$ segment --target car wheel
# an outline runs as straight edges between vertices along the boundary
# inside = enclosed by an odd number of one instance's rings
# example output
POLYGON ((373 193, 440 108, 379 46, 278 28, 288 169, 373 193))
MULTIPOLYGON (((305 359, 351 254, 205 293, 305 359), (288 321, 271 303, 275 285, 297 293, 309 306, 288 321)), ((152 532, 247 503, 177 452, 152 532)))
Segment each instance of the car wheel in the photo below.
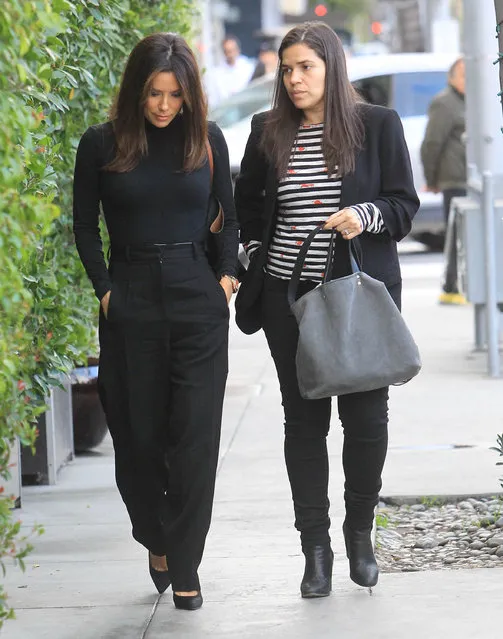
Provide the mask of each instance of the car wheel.
POLYGON ((425 232, 424 233, 414 234, 410 236, 416 241, 425 245, 430 251, 439 252, 443 251, 444 247, 445 236, 442 232, 438 234, 425 232))

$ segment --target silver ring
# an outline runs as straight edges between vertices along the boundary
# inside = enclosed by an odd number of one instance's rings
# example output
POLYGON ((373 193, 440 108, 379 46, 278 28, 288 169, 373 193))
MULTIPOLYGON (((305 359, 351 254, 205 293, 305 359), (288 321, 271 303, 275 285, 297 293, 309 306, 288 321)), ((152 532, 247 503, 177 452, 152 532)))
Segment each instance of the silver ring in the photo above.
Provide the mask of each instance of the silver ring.
POLYGON ((343 231, 345 235, 349 235, 350 231, 347 229, 346 229, 343 231))

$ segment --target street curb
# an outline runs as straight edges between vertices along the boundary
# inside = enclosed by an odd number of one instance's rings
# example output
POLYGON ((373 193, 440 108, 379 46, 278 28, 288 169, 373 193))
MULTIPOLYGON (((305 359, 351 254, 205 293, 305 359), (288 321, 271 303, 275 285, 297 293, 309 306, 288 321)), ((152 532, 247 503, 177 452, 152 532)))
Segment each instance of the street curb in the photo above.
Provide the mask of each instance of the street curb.
POLYGON ((470 498, 477 499, 490 498, 503 498, 503 492, 496 491, 489 493, 476 493, 458 494, 444 495, 440 494, 428 495, 415 495, 393 496, 389 497, 385 496, 380 496, 380 505, 398 506, 420 504, 426 502, 430 502, 436 505, 441 505, 457 503, 464 501, 470 498))

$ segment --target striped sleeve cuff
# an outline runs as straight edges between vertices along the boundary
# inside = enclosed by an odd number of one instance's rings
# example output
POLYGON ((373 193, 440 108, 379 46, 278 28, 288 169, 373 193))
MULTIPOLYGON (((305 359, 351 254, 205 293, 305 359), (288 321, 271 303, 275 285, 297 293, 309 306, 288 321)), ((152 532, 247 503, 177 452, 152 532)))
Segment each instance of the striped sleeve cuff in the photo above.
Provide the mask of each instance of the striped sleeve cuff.
POLYGON ((262 245, 262 242, 257 240, 251 240, 248 242, 243 244, 243 247, 248 258, 250 259, 254 252, 259 249, 262 245))
POLYGON ((360 220, 362 227, 362 231, 366 231, 370 233, 378 234, 386 231, 381 211, 374 203, 363 203, 347 207, 356 212, 360 220))

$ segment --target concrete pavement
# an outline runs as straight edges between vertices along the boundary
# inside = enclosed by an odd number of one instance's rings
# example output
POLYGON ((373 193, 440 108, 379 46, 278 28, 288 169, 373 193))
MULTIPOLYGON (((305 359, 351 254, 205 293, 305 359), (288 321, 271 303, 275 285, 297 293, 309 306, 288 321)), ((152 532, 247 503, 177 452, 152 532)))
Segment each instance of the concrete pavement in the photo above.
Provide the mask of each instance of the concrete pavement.
MULTIPOLYGON (((158 599, 148 576, 146 552, 131 540, 125 510, 114 485, 112 448, 109 439, 93 453, 80 457, 61 472, 58 486, 25 488, 21 515, 26 531, 35 522, 43 523, 47 531, 37 542, 25 574, 9 568, 5 584, 18 617, 0 632, 1 639, 157 639, 169 637, 197 639, 211 637, 251 639, 266 637, 300 639, 313 637, 347 639, 444 638, 448 632, 462 639, 501 638, 500 612, 503 607, 503 568, 382 575, 372 597, 349 581, 340 528, 343 516, 340 430, 335 411, 330 439, 332 536, 335 555, 333 596, 319 601, 302 601, 298 590, 303 567, 282 453, 282 416, 275 373, 262 335, 246 337, 233 328, 231 339, 231 369, 226 403, 213 523, 200 573, 206 605, 194 614, 174 610, 170 591, 158 599)), ((404 313, 421 348, 424 366, 420 376, 404 387, 393 389, 390 407, 390 449, 384 476, 384 497, 496 493, 499 489, 497 455, 489 450, 502 426, 500 403, 502 381, 486 379, 484 355, 472 353, 472 309, 437 307, 440 261, 423 265, 404 265, 404 313)))
POLYGON ((495 466, 498 456, 489 448, 495 445, 496 434, 503 431, 502 411, 500 399, 503 389, 503 379, 488 379, 486 353, 474 352, 474 332, 473 309, 470 305, 463 307, 440 306, 436 303, 440 290, 439 283, 443 264, 439 261, 434 263, 406 263, 403 267, 404 284, 403 312, 420 347, 424 367, 417 379, 404 386, 391 389, 390 416, 390 449, 385 470, 383 492, 387 496, 416 495, 485 494, 500 490, 498 478, 502 471, 495 466))

